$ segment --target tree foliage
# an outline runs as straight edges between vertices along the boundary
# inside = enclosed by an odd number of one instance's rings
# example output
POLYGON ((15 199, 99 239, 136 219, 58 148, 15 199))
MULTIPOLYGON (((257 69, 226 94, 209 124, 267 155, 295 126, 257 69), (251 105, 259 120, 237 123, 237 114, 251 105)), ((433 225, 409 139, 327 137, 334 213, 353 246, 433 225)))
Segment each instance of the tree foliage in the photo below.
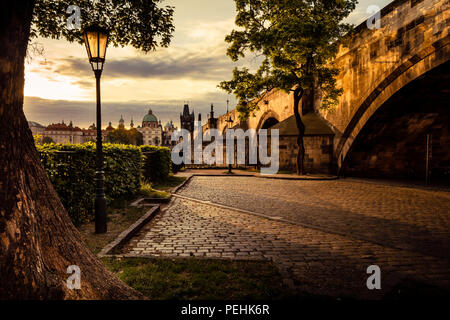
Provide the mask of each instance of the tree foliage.
POLYGON ((145 52, 155 50, 157 46, 167 47, 170 43, 174 31, 173 20, 174 7, 168 6, 162 7, 163 0, 104 0, 100 1, 86 0, 79 0, 75 2, 70 0, 37 0, 35 4, 31 29, 31 39, 38 36, 56 39, 64 38, 71 42, 83 43, 82 29, 71 29, 67 28, 67 21, 73 12, 66 13, 67 9, 70 5, 76 5, 80 8, 82 28, 86 27, 92 24, 97 24, 108 29, 110 33, 109 42, 115 46, 132 46, 145 52))
POLYGON ((143 143, 143 135, 137 129, 133 128, 129 130, 126 129, 122 127, 118 127, 120 128, 115 129, 107 134, 106 140, 111 143, 119 144, 136 145, 142 145, 143 143))
POLYGON ((238 99, 237 109, 242 119, 246 119, 257 108, 257 103, 263 98, 264 94, 274 89, 280 89, 288 92, 295 88, 303 90, 310 88, 320 88, 323 95, 322 108, 328 108, 335 104, 342 91, 336 88, 336 82, 335 77, 339 71, 329 62, 335 57, 342 39, 352 30, 352 26, 342 22, 355 7, 356 0, 235 0, 237 11, 235 23, 238 29, 231 32, 225 39, 230 45, 227 51, 228 56, 234 61, 244 57, 250 52, 263 57, 260 67, 254 72, 246 68, 234 68, 232 80, 220 82, 219 87, 230 93, 234 93, 238 99))
POLYGON ((42 138, 42 144, 49 144, 54 143, 53 139, 51 137, 45 136, 42 138))

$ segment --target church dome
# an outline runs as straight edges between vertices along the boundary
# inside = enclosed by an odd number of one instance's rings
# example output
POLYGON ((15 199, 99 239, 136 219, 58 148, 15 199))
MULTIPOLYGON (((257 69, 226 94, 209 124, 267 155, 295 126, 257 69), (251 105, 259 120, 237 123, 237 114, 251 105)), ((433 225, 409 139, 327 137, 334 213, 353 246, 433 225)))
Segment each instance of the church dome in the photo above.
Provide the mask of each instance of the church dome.
POLYGON ((146 122, 156 122, 158 121, 155 115, 154 116, 151 109, 150 109, 147 115, 145 115, 143 119, 143 123, 146 122))

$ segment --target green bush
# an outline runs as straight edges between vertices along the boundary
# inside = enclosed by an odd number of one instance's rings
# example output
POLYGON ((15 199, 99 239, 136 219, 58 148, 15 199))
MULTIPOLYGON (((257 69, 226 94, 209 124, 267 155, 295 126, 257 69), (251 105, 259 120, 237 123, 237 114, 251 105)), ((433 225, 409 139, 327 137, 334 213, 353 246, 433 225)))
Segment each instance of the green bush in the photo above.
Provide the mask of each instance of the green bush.
POLYGON ((139 147, 143 155, 143 179, 146 181, 156 182, 165 180, 168 178, 171 171, 172 160, 171 159, 171 150, 166 147, 160 147, 154 146, 147 145, 139 147))
MULTIPOLYGON (((96 169, 95 160, 95 143, 87 143, 82 145, 60 144, 47 144, 37 147, 43 166, 68 213, 75 224, 80 224, 93 216, 95 195, 95 173, 96 169)), ((140 178, 142 158, 142 154, 139 147, 129 145, 103 144, 105 168, 105 190, 107 201, 130 198, 140 190, 140 178)))

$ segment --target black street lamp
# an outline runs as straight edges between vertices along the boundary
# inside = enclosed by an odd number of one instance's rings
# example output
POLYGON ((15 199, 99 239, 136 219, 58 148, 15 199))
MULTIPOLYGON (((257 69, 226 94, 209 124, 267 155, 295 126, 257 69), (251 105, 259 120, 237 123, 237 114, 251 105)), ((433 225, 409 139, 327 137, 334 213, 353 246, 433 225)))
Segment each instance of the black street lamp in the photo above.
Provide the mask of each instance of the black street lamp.
MULTIPOLYGON (((226 120, 228 129, 231 129, 233 121, 231 117, 231 114, 227 120, 226 120)), ((228 168, 228 174, 231 174, 232 172, 232 165, 233 164, 229 163, 228 168)), ((234 157, 233 158, 234 160, 234 157)))
POLYGON ((96 159, 96 187, 95 210, 95 233, 107 233, 106 201, 104 187, 104 170, 102 146, 101 108, 100 91, 100 80, 105 60, 106 52, 108 41, 108 30, 96 26, 92 26, 84 29, 84 39, 90 64, 95 75, 96 81, 96 99, 97 105, 96 109, 97 123, 96 159))

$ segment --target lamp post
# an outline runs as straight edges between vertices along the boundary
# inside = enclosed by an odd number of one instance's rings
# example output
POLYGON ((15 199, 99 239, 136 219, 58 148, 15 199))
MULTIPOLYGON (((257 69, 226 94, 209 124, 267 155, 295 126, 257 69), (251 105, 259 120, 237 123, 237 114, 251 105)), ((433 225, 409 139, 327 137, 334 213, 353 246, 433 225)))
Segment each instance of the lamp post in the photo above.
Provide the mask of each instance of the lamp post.
MULTIPOLYGON (((231 128, 233 121, 231 117, 231 114, 227 120, 226 120, 228 129, 232 129, 231 128)), ((232 172, 232 166, 231 161, 228 165, 228 174, 231 174, 232 172)), ((234 142, 233 145, 234 147, 234 142)), ((234 155, 233 158, 234 160, 234 155)))
POLYGON ((108 31, 97 26, 92 26, 84 29, 84 40, 89 60, 96 79, 96 106, 97 128, 96 155, 96 187, 95 210, 95 233, 107 233, 106 201, 104 187, 104 170, 102 146, 101 113, 100 86, 100 80, 105 60, 107 44, 108 44, 108 31))

